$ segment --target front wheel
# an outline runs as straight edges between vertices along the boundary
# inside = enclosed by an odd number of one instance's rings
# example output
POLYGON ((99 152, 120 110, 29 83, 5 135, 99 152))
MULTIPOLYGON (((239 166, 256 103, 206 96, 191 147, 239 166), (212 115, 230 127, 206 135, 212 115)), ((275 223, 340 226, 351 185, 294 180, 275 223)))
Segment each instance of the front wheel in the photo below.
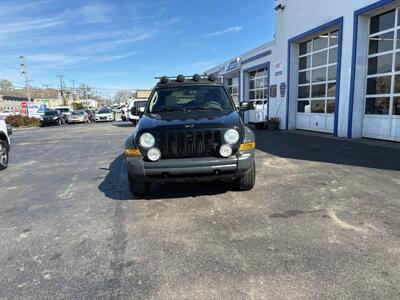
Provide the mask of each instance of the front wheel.
POLYGON ((150 190, 151 184, 149 183, 140 182, 138 181, 133 178, 128 174, 129 190, 130 188, 131 193, 135 195, 136 196, 142 196, 148 194, 150 190))
POLYGON ((255 163, 253 160, 253 163, 251 167, 247 173, 242 177, 236 180, 236 186, 238 190, 250 190, 254 187, 255 183, 255 175, 256 177, 255 170, 255 163))
POLYGON ((9 159, 9 150, 5 141, 0 141, 0 170, 7 168, 9 159))

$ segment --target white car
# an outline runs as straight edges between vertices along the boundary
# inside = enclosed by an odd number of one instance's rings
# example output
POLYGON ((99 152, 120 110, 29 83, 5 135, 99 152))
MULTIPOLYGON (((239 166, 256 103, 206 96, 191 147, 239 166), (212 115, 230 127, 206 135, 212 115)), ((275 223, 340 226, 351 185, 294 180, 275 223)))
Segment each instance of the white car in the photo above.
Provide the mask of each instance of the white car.
POLYGON ((95 120, 96 122, 103 121, 115 121, 115 114, 111 109, 105 108, 101 108, 95 115, 95 120))
POLYGON ((133 124, 137 124, 139 120, 145 109, 147 103, 147 99, 143 100, 144 99, 136 99, 134 100, 130 100, 128 105, 127 114, 128 118, 133 124))
POLYGON ((16 113, 12 111, 6 110, 0 112, 0 117, 5 117, 12 116, 16 115, 16 113))
POLYGON ((70 107, 66 106, 62 106, 54 108, 54 110, 59 110, 64 116, 64 120, 67 121, 69 116, 70 116, 73 111, 74 110, 70 107))
POLYGON ((8 131, 7 126, 4 120, 0 118, 0 170, 7 168, 9 159, 10 141, 8 134, 8 131))

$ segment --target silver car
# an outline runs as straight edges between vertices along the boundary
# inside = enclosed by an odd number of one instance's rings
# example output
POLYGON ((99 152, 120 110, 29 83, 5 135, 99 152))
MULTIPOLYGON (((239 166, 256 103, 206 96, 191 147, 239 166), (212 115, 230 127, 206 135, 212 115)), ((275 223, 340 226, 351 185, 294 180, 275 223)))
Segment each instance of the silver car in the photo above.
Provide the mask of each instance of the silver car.
POLYGON ((72 112, 70 116, 68 116, 68 124, 79 123, 88 123, 89 121, 89 117, 87 113, 83 110, 80 110, 72 112))

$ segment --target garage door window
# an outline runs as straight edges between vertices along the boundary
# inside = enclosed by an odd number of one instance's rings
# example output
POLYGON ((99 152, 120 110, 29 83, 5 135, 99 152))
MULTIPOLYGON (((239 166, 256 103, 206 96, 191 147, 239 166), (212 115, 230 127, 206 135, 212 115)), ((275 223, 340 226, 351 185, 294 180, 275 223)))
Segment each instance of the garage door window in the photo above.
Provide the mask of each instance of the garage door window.
POLYGON ((297 112, 304 113, 326 113, 330 114, 335 112, 336 82, 336 73, 338 46, 338 31, 334 30, 320 35, 314 38, 299 44, 299 59, 298 82, 297 107, 297 112))
POLYGON ((400 105, 399 101, 400 97, 400 26, 398 13, 399 9, 394 9, 387 12, 374 16, 370 18, 369 41, 367 67, 365 110, 365 115, 381 115, 392 116, 399 115, 400 105))
POLYGON ((235 103, 238 104, 239 102, 240 96, 239 81, 239 77, 232 77, 234 78, 230 78, 226 79, 226 84, 228 91, 232 97, 235 103))
POLYGON ((249 100, 264 100, 268 99, 268 84, 269 80, 268 75, 268 69, 266 68, 262 68, 257 70, 249 72, 249 100))

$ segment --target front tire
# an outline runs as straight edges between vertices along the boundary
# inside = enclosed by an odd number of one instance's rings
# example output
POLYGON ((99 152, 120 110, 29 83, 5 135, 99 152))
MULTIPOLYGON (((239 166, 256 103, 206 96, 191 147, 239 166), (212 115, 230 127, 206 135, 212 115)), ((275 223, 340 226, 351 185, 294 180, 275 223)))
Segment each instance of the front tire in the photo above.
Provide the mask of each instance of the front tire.
POLYGON ((9 159, 9 150, 5 141, 0 141, 0 170, 3 170, 7 168, 9 159))
POLYGON ((151 186, 151 184, 149 183, 140 182, 136 180, 133 178, 128 174, 129 190, 130 188, 131 193, 135 195, 136 196, 142 196, 148 194, 150 190, 151 186))
POLYGON ((242 177, 236 180, 236 186, 238 190, 250 190, 254 187, 255 183, 255 175, 256 177, 255 168, 255 163, 253 160, 253 163, 251 167, 247 173, 242 177))

